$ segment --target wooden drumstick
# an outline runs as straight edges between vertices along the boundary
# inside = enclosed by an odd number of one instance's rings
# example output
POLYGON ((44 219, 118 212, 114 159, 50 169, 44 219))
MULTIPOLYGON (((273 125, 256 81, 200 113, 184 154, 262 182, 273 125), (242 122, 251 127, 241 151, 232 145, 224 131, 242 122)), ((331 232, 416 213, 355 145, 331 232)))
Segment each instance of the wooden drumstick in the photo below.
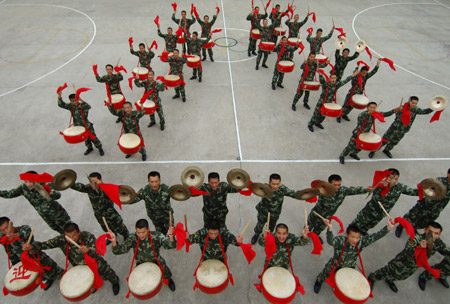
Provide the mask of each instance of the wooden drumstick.
POLYGON ((92 56, 90 56, 90 58, 92 65, 96 65, 95 64, 94 60, 92 56))
POLYGON ((308 4, 308 16, 310 12, 310 8, 308 4))
POLYGON ((382 204, 378 201, 379 206, 380 206, 388 218, 392 218, 391 217, 386 210, 382 204))
POLYGON ((327 220, 326 219, 315 211, 313 211, 314 214, 323 220, 327 220))
POLYGON ((120 56, 116 64, 116 66, 118 66, 120 62, 121 58, 120 56))
POLYGON ((109 227, 105 218, 106 217, 102 217, 104 224, 108 232, 111 231, 109 227))
POLYGON ((266 230, 269 230, 270 220, 270 212, 268 212, 268 216, 266 226, 266 230))
POLYGON ((34 232, 35 229, 33 227, 32 230, 30 234, 26 244, 29 245, 33 236, 34 232))
POLYGON ((304 52, 302 52, 304 59, 304 61, 306 61, 306 57, 304 52))
POLYGON ((306 206, 304 210, 305 214, 305 227, 308 226, 307 215, 307 209, 306 206))
POLYGON ((402 107, 404 98, 402 97, 400 105, 400 107, 402 107))
POLYGON ((169 227, 172 227, 173 226, 172 219, 172 213, 173 212, 169 211, 169 227))
POLYGON ((80 248, 82 247, 69 237, 67 236, 65 236, 66 240, 73 244, 74 245, 79 248, 80 248))
POLYGON ((145 41, 146 44, 148 50, 149 48, 146 38, 145 41))
POLYGON ((188 231, 187 221, 187 217, 186 214, 184 214, 185 228, 186 231, 188 231))
POLYGON ((12 231, 12 221, 9 221, 8 226, 8 235, 11 235, 12 231))
POLYGON ((72 86, 75 92, 77 91, 76 88, 76 87, 73 83, 72 86))
POLYGON ((334 28, 335 27, 334 18, 332 18, 332 22, 334 28))
POLYGON ((249 219, 246 225, 240 235, 243 236, 247 229, 251 221, 250 219, 249 219))
POLYGON ((383 100, 380 100, 380 101, 377 106, 377 108, 382 104, 383 100))

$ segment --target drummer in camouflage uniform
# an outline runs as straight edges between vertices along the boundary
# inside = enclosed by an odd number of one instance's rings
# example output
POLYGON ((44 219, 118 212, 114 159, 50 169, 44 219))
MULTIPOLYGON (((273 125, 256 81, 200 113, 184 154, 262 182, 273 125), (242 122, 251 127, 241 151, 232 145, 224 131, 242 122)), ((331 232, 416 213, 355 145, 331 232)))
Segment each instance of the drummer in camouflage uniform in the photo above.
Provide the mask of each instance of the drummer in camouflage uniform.
MULTIPOLYGON (((299 14, 295 14, 294 19, 294 21, 290 21, 292 20, 292 16, 291 19, 286 20, 285 24, 287 25, 289 29, 288 34, 288 38, 298 38, 299 36, 299 32, 301 27, 308 21, 309 15, 307 14, 304 20, 300 22, 298 22, 299 18, 299 14)), ((294 54, 294 52, 293 54, 293 50, 291 54, 290 55, 292 59, 294 54)))
POLYGON ((101 174, 97 172, 92 172, 89 175, 90 184, 75 183, 71 188, 79 192, 87 193, 96 219, 103 231, 108 232, 102 218, 104 217, 106 220, 110 229, 117 234, 121 234, 125 241, 130 233, 123 222, 121 215, 114 209, 114 204, 104 191, 99 188, 97 185, 103 183, 101 174))
POLYGON ((98 149, 101 156, 103 156, 104 152, 102 148, 102 144, 96 135, 94 130, 93 125, 88 119, 89 110, 91 109, 91 106, 82 99, 80 98, 76 99, 76 94, 70 94, 69 96, 70 104, 64 102, 61 96, 62 92, 58 92, 58 105, 59 107, 70 111, 73 119, 73 126, 79 126, 86 127, 95 138, 91 139, 89 136, 85 142, 87 149, 83 154, 86 155, 93 151, 92 143, 98 149))
POLYGON ((177 40, 177 36, 173 34, 173 31, 171 27, 168 27, 167 32, 167 34, 162 34, 161 30, 160 32, 160 28, 158 25, 158 36, 162 37, 165 41, 165 50, 168 52, 173 52, 176 47, 177 40))
MULTIPOLYGON (((35 209, 44 221, 48 224, 50 228, 60 233, 63 233, 65 224, 70 222, 70 217, 66 211, 56 200, 60 198, 61 196, 60 192, 53 190, 50 191, 50 200, 48 200, 38 192, 35 186, 36 182, 28 180, 24 180, 24 183, 16 188, 8 191, 0 191, 0 197, 7 198, 13 198, 21 196, 24 196, 35 209)), ((37 172, 33 171, 28 171, 27 174, 32 174, 38 176, 37 172)))
POLYGON ((345 69, 348 63, 349 62, 357 58, 358 58, 359 54, 360 53, 356 52, 350 57, 349 56, 350 49, 346 48, 342 50, 342 55, 340 55, 339 50, 340 49, 336 49, 335 54, 335 60, 334 73, 337 77, 337 80, 341 80, 343 76, 344 72, 345 69))
POLYGON ((94 235, 86 231, 81 231, 76 223, 67 223, 64 228, 64 233, 45 242, 35 242, 34 246, 25 244, 23 248, 25 250, 30 250, 34 248, 37 250, 44 250, 58 248, 67 256, 68 260, 73 266, 84 265, 86 264, 84 254, 86 253, 98 263, 98 272, 103 280, 107 280, 111 282, 114 295, 116 295, 120 292, 119 278, 109 264, 104 260, 102 256, 96 254, 96 246, 95 248, 96 239, 94 235), (65 236, 69 237, 81 247, 80 249, 66 240, 65 236))
POLYGON ((171 206, 169 192, 168 193, 169 188, 166 184, 162 183, 161 184, 160 173, 152 170, 148 175, 148 184, 139 190, 135 199, 131 204, 139 203, 138 202, 144 199, 148 217, 151 219, 155 229, 165 235, 169 229, 170 219, 170 211, 173 219, 174 214, 171 206))
MULTIPOLYGON (((281 14, 269 27, 268 22, 268 20, 264 18, 263 25, 264 26, 256 25, 256 27, 260 32, 261 38, 261 42, 274 42, 272 37, 276 35, 273 34, 273 28, 278 26, 280 23, 281 14)), ((267 68, 269 67, 265 64, 268 58, 270 51, 263 51, 259 46, 258 51, 258 53, 256 61, 256 70, 260 69, 259 68, 259 64, 261 60, 261 58, 264 54, 263 64, 262 62, 262 67, 267 68)))
MULTIPOLYGON (((175 23, 179 25, 180 28, 182 28, 184 33, 190 35, 190 31, 189 30, 191 25, 195 23, 195 19, 193 15, 191 13, 191 19, 186 18, 186 11, 184 10, 182 11, 181 12, 181 19, 176 18, 175 15, 176 12, 174 10, 174 13, 172 15, 172 19, 175 23)), ((186 46, 185 42, 184 44, 183 42, 183 53, 187 54, 186 46)), ((190 53, 190 48, 189 50, 189 55, 190 53)))
POLYGON ((327 36, 323 37, 322 38, 322 34, 323 30, 319 28, 316 32, 316 36, 313 38, 308 32, 308 35, 306 39, 310 44, 310 52, 313 53, 317 54, 321 54, 323 53, 323 49, 322 45, 323 43, 331 38, 333 34, 335 27, 333 26, 330 32, 327 36))
POLYGON ((163 269, 164 279, 168 279, 168 285, 171 291, 175 291, 175 284, 172 278, 172 274, 164 259, 160 254, 160 248, 169 249, 176 248, 176 241, 173 232, 173 227, 170 227, 168 231, 168 236, 164 236, 160 231, 150 231, 148 221, 144 219, 141 219, 136 222, 135 229, 136 227, 136 233, 132 233, 124 243, 120 244, 117 243, 115 233, 110 232, 112 243, 113 252, 115 255, 119 255, 127 253, 132 249, 137 252, 135 254, 135 258, 136 266, 148 262, 154 263, 160 265, 163 269), (152 241, 149 240, 151 236, 152 241))
MULTIPOLYGON (((119 71, 117 74, 113 74, 114 69, 112 65, 108 63, 105 67, 107 74, 101 77, 97 74, 95 75, 96 77, 97 82, 104 83, 109 91, 110 95, 118 94, 123 95, 121 90, 120 83, 123 79, 123 75, 119 71)), ((116 123, 118 123, 122 121, 122 116, 119 116, 116 121, 116 123)))
POLYGON ((367 247, 387 234, 395 226, 393 218, 389 218, 387 221, 387 225, 376 233, 366 236, 361 236, 362 232, 356 226, 350 225, 347 228, 345 236, 338 236, 334 237, 332 231, 332 226, 329 220, 323 220, 324 224, 328 226, 327 235, 327 243, 334 247, 334 253, 327 263, 322 271, 317 277, 314 286, 314 291, 317 295, 320 291, 322 283, 330 276, 330 272, 336 267, 336 271, 344 267, 355 268, 359 256, 358 252, 360 252, 367 247))
MULTIPOLYGON (((416 247, 427 248, 427 243, 426 236, 429 231, 433 236, 433 246, 431 250, 430 258, 436 251, 446 257, 450 256, 450 249, 440 238, 442 227, 439 223, 434 222, 430 222, 425 229, 424 234, 416 234, 414 240, 407 242, 404 249, 384 267, 377 270, 369 275, 368 279, 371 283, 372 289, 375 282, 383 280, 386 282, 393 292, 397 293, 399 291, 394 281, 404 280, 410 277, 415 272, 418 267, 416 261, 416 254, 415 256, 416 247)), ((419 285, 424 291, 426 282, 422 275, 419 279, 419 285)))
MULTIPOLYGON (((183 74, 183 66, 187 61, 187 59, 179 56, 179 51, 180 50, 176 49, 173 52, 173 56, 168 58, 168 62, 170 65, 169 75, 175 75, 179 76, 182 81, 184 79, 183 74)), ((182 101, 186 103, 186 98, 184 85, 182 84, 181 84, 177 87, 175 87, 175 92, 176 94, 171 98, 174 99, 179 98, 181 93, 182 101)))
MULTIPOLYGON (((2 243, 10 261, 12 266, 20 262, 21 262, 22 248, 27 241, 31 233, 31 228, 27 225, 17 226, 16 228, 11 222, 11 233, 8 231, 10 219, 6 217, 0 217, 0 238, 6 236, 8 237, 6 241, 2 243)), ((39 259, 39 263, 44 267, 48 267, 51 269, 43 271, 43 279, 46 280, 44 290, 48 290, 51 286, 54 280, 60 280, 64 272, 64 270, 58 266, 56 262, 43 252, 39 251, 34 251, 29 255, 32 259, 35 257, 39 259)), ((30 243, 32 246, 34 243, 34 239, 32 236, 30 243)))
POLYGON ((260 14, 259 11, 259 7, 255 6, 251 13, 247 16, 246 20, 250 21, 251 23, 251 28, 249 38, 249 44, 247 52, 249 57, 250 57, 252 53, 253 55, 257 55, 256 50, 256 44, 257 40, 252 38, 251 34, 253 29, 257 29, 260 25, 261 20, 262 20, 268 17, 266 9, 264 14, 260 14))
MULTIPOLYGON (((192 55, 196 55, 200 57, 201 57, 201 54, 202 46, 208 42, 208 40, 202 40, 198 38, 198 34, 195 30, 190 38, 189 39, 185 33, 184 37, 188 44, 192 55)), ((197 73, 198 75, 199 82, 202 82, 202 67, 200 64, 200 67, 194 68, 193 69, 193 76, 189 79, 194 80, 192 79, 197 79, 197 73)))
POLYGON ((155 54, 150 48, 146 52, 145 48, 145 44, 140 42, 139 47, 139 51, 134 51, 131 45, 130 48, 130 53, 135 56, 139 57, 139 66, 143 68, 147 68, 149 71, 152 70, 150 65, 151 63, 152 58, 154 58, 155 54))
MULTIPOLYGON (((208 41, 210 38, 212 33, 211 29, 215 22, 219 13, 219 11, 217 11, 217 12, 213 17, 212 21, 209 21, 209 16, 207 15, 204 16, 203 22, 200 18, 196 18, 197 22, 201 25, 202 29, 201 32, 201 36, 202 38, 206 38, 208 41)), ((213 52, 212 48, 208 48, 208 54, 210 58, 211 61, 214 62, 213 57, 213 52)), ((202 47, 202 54, 203 56, 202 61, 206 61, 206 49, 202 47)))
POLYGON ((282 84, 284 77, 284 73, 279 71, 278 68, 278 63, 281 61, 292 61, 293 57, 292 55, 294 51, 298 49, 298 45, 294 46, 291 46, 287 44, 287 37, 283 36, 281 39, 280 43, 275 47, 274 51, 278 54, 274 69, 272 81, 272 89, 275 90, 276 86, 281 88, 285 88, 282 84))

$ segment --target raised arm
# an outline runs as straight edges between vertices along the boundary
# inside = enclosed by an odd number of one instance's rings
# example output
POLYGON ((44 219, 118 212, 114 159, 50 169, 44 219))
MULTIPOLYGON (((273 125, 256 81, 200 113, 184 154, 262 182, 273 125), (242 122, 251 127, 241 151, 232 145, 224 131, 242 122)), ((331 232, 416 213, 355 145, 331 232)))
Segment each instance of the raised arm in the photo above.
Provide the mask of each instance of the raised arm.
POLYGON ((0 191, 0 197, 5 198, 14 198, 23 195, 23 191, 21 186, 20 186, 16 188, 11 190, 6 190, 0 191))

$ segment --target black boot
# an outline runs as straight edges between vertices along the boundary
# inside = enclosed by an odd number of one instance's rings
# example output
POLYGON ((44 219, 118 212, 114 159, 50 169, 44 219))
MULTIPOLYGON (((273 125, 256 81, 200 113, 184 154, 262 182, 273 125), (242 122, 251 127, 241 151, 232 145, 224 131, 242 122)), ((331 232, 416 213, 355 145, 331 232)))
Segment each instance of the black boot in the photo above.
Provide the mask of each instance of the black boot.
POLYGON ((93 148, 91 147, 87 149, 84 153, 84 155, 86 155, 90 154, 93 150, 93 148))

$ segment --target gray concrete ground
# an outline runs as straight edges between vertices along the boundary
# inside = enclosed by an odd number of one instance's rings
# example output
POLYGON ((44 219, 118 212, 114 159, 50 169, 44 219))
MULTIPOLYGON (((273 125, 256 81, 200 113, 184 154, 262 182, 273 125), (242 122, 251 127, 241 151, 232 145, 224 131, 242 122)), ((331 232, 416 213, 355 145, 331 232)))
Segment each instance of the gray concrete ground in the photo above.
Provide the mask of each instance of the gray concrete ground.
MULTIPOLYGON (((388 159, 380 152, 371 161, 363 151, 359 162, 349 160, 344 166, 337 162, 338 155, 347 143, 359 112, 355 109, 350 116, 352 121, 338 124, 331 118, 324 121, 325 130, 308 131, 307 124, 312 114, 299 104, 296 113, 289 109, 301 74, 302 55, 295 55, 296 71, 285 76, 284 89, 271 90, 270 86, 275 58, 273 53, 268 60, 269 69, 255 70, 255 59, 246 56, 249 22, 244 19, 250 10, 250 1, 217 1, 222 11, 214 27, 227 29, 214 35, 218 45, 214 48, 216 63, 204 62, 204 83, 189 80, 191 69, 185 66, 187 103, 171 99, 173 88, 162 94, 167 129, 161 133, 158 125, 148 130, 148 118, 142 118, 141 125, 148 152, 148 161, 142 164, 139 154, 127 160, 116 145, 121 127, 102 104, 106 94, 103 85, 95 82, 90 57, 98 64, 100 75, 106 63, 115 63, 119 57, 129 72, 136 64, 137 58, 129 54, 127 37, 134 36, 135 46, 145 39, 150 43, 155 39, 159 45, 157 55, 162 51, 163 40, 158 37, 153 19, 159 14, 162 30, 175 25, 170 19, 172 8, 168 1, 48 1, 44 5, 29 1, 5 1, 0 4, 0 27, 1 35, 0 60, 2 120, 0 165, 3 173, 0 179, 0 189, 12 189, 20 183, 17 175, 28 170, 45 171, 54 174, 63 168, 71 168, 78 172, 79 181, 86 182, 85 174, 95 171, 101 172, 106 182, 129 185, 137 190, 146 184, 147 172, 158 169, 167 185, 179 183, 181 170, 192 164, 200 166, 205 172, 218 171, 224 180, 229 169, 239 167, 248 171, 253 181, 266 182, 271 172, 281 173, 284 184, 293 189, 304 189, 315 179, 325 179, 332 173, 343 175, 343 185, 369 185, 374 171, 396 166, 401 172, 401 181, 413 187, 425 177, 444 176, 450 166, 448 113, 444 112, 439 122, 429 123, 430 116, 418 117, 412 130, 393 151, 394 159, 388 159), (56 88, 66 82, 70 85, 63 94, 66 101, 72 85, 93 88, 82 95, 92 106, 89 117, 107 153, 102 158, 95 150, 90 156, 83 156, 84 144, 69 146, 58 133, 66 128, 70 115, 56 106, 56 88), (228 49, 221 47, 227 43, 236 44, 228 49)), ((382 111, 398 106, 402 97, 418 95, 421 100, 420 106, 426 109, 428 100, 435 94, 449 95, 448 70, 450 50, 448 44, 450 2, 446 1, 400 1, 396 3, 365 1, 322 1, 310 2, 310 9, 317 13, 317 23, 308 22, 300 32, 305 40, 307 27, 322 27, 325 34, 332 27, 332 17, 337 27, 343 27, 349 39, 351 51, 359 35, 376 52, 395 61, 397 73, 383 63, 378 73, 367 83, 367 95, 374 101, 383 100, 382 111)), ((227 254, 236 285, 213 297, 191 289, 195 281, 192 275, 200 257, 199 247, 193 247, 189 254, 173 250, 162 252, 172 270, 178 289, 173 293, 166 287, 151 301, 169 303, 264 303, 265 299, 253 286, 263 266, 264 250, 256 246, 257 257, 249 266, 238 248, 230 247, 227 254)), ((320 295, 313 294, 314 279, 332 253, 330 246, 324 245, 322 256, 312 256, 311 245, 295 249, 293 256, 294 268, 306 290, 306 294, 295 298, 294 303, 338 303, 331 290, 324 284, 320 295)), ((399 294, 394 294, 382 281, 376 284, 371 302, 443 303, 448 291, 436 281, 430 281, 425 292, 419 290, 417 284, 418 271, 409 280, 398 282, 399 294)), ((55 236, 23 197, 0 202, 0 213, 12 218, 16 224, 27 224, 36 228, 36 240, 45 240, 55 236)), ((94 217, 86 196, 67 189, 60 202, 82 229, 100 236, 101 230, 94 217)), ((110 282, 84 302, 139 302, 132 298, 126 300, 126 279, 133 254, 115 256, 109 251, 105 257, 120 276, 122 289, 118 297, 113 297, 110 282)), ((369 273, 383 266, 403 248, 407 238, 397 239, 392 233, 363 252, 364 266, 369 273)), ((255 225, 257 197, 229 195, 227 226, 238 235, 249 218, 255 225)), ((201 198, 193 198, 186 202, 172 202, 177 222, 187 215, 191 232, 202 227, 201 198)), ((304 223, 303 207, 312 208, 311 204, 287 198, 280 219, 297 235, 304 223)), ((38 290, 23 298, 3 297, 1 303, 42 302, 63 303, 57 284, 46 292, 38 290)), ((366 203, 365 195, 347 198, 337 214, 347 225, 366 203)), ((121 214, 130 230, 144 213, 143 203, 124 207, 121 214)), ((416 201, 416 197, 402 197, 390 214, 401 217, 416 201)), ((215 1, 195 1, 200 15, 215 13, 215 1)), ((442 239, 450 244, 448 217, 450 213, 447 207, 438 219, 444 226, 442 239)), ((154 58, 152 65, 158 75, 166 75, 169 65, 154 58)), ((121 85, 128 100, 138 100, 138 90, 130 91, 125 79, 121 85)), ((303 17, 307 10, 307 1, 296 1, 297 12, 303 17)), ((61 266, 65 257, 57 250, 48 252, 61 266)), ((334 52, 334 37, 324 45, 325 55, 334 52)), ((393 120, 387 117, 387 124, 377 124, 377 131, 382 134, 393 120)), ((338 92, 338 102, 342 103, 348 88, 348 84, 338 92)), ((7 264, 6 255, 2 254, 0 267, 6 274, 7 264)), ((318 92, 312 92, 309 105, 314 106, 319 96, 318 92)), ((362 54, 361 59, 373 66, 377 60, 362 54)), ((189 10, 190 2, 178 0, 179 8, 189 10)), ((244 239, 249 242, 253 231, 248 231, 244 239)), ((346 70, 348 75, 355 65, 352 61, 346 70)), ((429 263, 440 261, 438 253, 429 263)), ((192 29, 201 30, 196 23, 192 29)), ((288 1, 281 1, 284 8, 288 1)))

